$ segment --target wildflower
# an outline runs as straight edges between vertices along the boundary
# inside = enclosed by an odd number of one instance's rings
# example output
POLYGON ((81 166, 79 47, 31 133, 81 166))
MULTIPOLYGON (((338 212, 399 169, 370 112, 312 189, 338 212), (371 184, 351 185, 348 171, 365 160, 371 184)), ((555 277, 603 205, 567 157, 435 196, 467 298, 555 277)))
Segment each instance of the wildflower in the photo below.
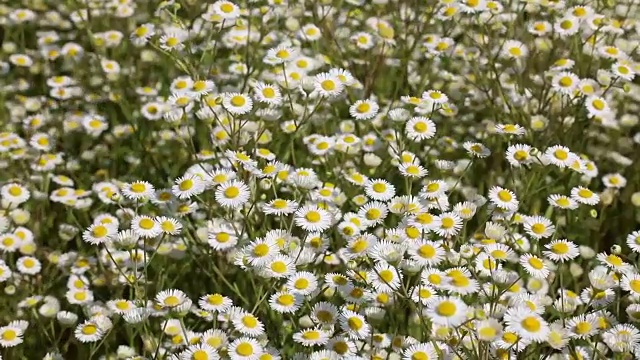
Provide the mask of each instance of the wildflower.
POLYGON ((532 216, 526 218, 524 222, 524 227, 527 234, 537 239, 545 238, 550 236, 555 232, 555 227, 550 220, 541 216, 532 216))
POLYGON ((589 205, 595 205, 600 202, 600 197, 596 194, 590 190, 582 186, 578 186, 571 189, 571 198, 579 203, 589 205))
POLYGON ((517 210, 519 203, 514 193, 509 190, 496 186, 491 188, 489 192, 489 199, 497 206, 501 208, 506 210, 513 211, 517 210))
POLYGON ((172 309, 179 311, 182 309, 187 309, 191 304, 190 299, 182 291, 175 289, 167 289, 169 290, 164 290, 158 293, 155 298, 156 302, 163 308, 172 309))
POLYGON ((251 194, 249 188, 242 181, 232 180, 219 185, 215 193, 215 199, 222 206, 234 209, 242 207, 249 199, 251 194))
POLYGON ((128 198, 134 200, 138 200, 146 198, 151 198, 154 194, 155 189, 151 184, 145 181, 137 181, 132 183, 124 184, 122 191, 123 195, 128 198))
POLYGON ((258 359, 260 355, 264 353, 263 347, 259 344, 257 340, 247 337, 240 337, 235 340, 228 345, 228 352, 230 359, 235 360, 253 360, 258 359))
POLYGON ((374 117, 377 113, 379 109, 378 105, 375 101, 369 100, 358 100, 350 106, 349 111, 350 115, 357 120, 368 120, 374 117))
POLYGON ((339 80, 337 76, 332 75, 328 73, 323 73, 315 76, 314 83, 314 89, 321 95, 327 97, 334 97, 338 95, 342 92, 344 87, 343 83, 339 80))
POLYGON ((403 360, 424 359, 437 359, 438 355, 433 345, 429 343, 420 343, 411 345, 403 351, 403 360))
POLYGON ((407 137, 413 141, 418 142, 428 139, 430 139, 435 135, 436 131, 436 127, 435 123, 431 120, 424 117, 420 116, 418 117, 414 117, 408 120, 406 124, 405 131, 407 137))
POLYGON ((223 96, 222 104, 226 110, 230 113, 234 115, 242 115, 250 112, 253 106, 253 100, 248 96, 243 94, 237 93, 228 93, 223 96))
POLYGON ((564 95, 572 95, 578 85, 579 81, 578 76, 572 73, 568 72, 561 72, 553 76, 552 81, 552 89, 564 95))
POLYGON ((452 212, 448 212, 446 213, 442 213, 438 218, 439 226, 434 229, 437 234, 444 237, 451 237, 456 235, 462 227, 462 219, 456 214, 452 212))
POLYGON ((364 317, 350 310, 343 310, 341 314, 339 319, 340 323, 340 327, 352 338, 357 339, 363 339, 369 336, 371 327, 366 321, 364 317))
POLYGON ((327 343, 329 339, 330 335, 325 332, 319 328, 309 328, 296 333, 293 336, 294 341, 308 347, 312 346, 323 345, 327 343))
POLYGON ((0 346, 5 347, 3 348, 13 347, 22 343, 23 341, 24 331, 20 328, 12 324, 0 327, 0 346))
POLYGON ((550 243, 545 245, 545 247, 549 251, 543 251, 544 256, 554 261, 564 262, 575 258, 579 255, 579 251, 577 246, 573 243, 567 240, 562 239, 560 240, 555 240, 550 243))
POLYGON ((527 273, 534 277, 539 278, 546 278, 549 274, 549 270, 547 266, 542 259, 534 255, 530 254, 525 254, 521 256, 519 261, 527 273))
POLYGON ((235 329, 242 334, 254 337, 264 334, 264 326, 253 314, 249 313, 242 313, 232 317, 232 322, 235 329))
POLYGON ((498 338, 502 335, 502 326, 499 321, 493 318, 491 318, 484 320, 476 321, 475 324, 476 333, 479 340, 489 342, 493 341, 498 338))
POLYGON ((572 210, 577 208, 578 204, 575 200, 570 197, 564 195, 556 194, 552 194, 547 199, 550 204, 555 207, 562 209, 572 210))
POLYGON ((554 29, 561 37, 565 37, 570 36, 575 34, 580 30, 579 26, 580 24, 579 19, 572 16, 566 16, 559 19, 554 25, 554 29))
POLYGON ((462 300, 456 297, 444 297, 435 302, 427 309, 427 315, 434 324, 450 327, 455 327, 463 323, 467 318, 466 314, 468 307, 462 300))
POLYGON ((105 243, 111 240, 115 236, 117 232, 117 228, 110 224, 94 223, 88 229, 84 231, 82 236, 83 240, 93 245, 97 245, 105 243))
POLYGON ((277 86, 259 82, 255 84, 253 88, 255 95, 254 95, 257 101, 263 103, 273 106, 278 106, 282 104, 282 95, 280 90, 277 86))
POLYGON ((547 323, 540 315, 534 313, 523 307, 507 309, 504 319, 506 326, 505 330, 516 334, 526 341, 541 342, 546 341, 550 331, 549 325, 547 323))
POLYGON ((368 180, 364 183, 365 191, 368 197, 378 201, 385 201, 390 199, 395 196, 395 186, 391 185, 388 181, 381 179, 375 180, 368 180))
POLYGON ((472 155, 479 158, 484 158, 488 157, 491 153, 491 152, 487 147, 480 143, 467 141, 467 142, 463 143, 463 147, 472 155))
POLYGON ((187 199, 193 196, 201 194, 205 189, 205 183, 200 177, 196 176, 184 176, 176 180, 172 188, 172 191, 174 195, 181 199, 187 199))
POLYGON ((183 32, 176 32, 172 33, 168 33, 161 36, 159 40, 159 45, 163 50, 170 51, 174 50, 179 51, 183 49, 185 45, 183 43, 186 37, 183 32))
POLYGON ((295 211, 294 218, 295 224, 307 232, 316 231, 321 232, 328 229, 331 225, 332 220, 329 213, 326 210, 322 209, 315 205, 305 205, 295 211))
POLYGON ((516 144, 508 147, 506 151, 505 156, 507 160, 511 166, 518 167, 531 163, 532 159, 531 152, 532 149, 531 146, 524 144, 516 144))
POLYGON ((279 292, 275 292, 270 298, 269 303, 271 308, 275 311, 279 313, 294 313, 301 307, 303 303, 303 296, 297 293, 279 292))

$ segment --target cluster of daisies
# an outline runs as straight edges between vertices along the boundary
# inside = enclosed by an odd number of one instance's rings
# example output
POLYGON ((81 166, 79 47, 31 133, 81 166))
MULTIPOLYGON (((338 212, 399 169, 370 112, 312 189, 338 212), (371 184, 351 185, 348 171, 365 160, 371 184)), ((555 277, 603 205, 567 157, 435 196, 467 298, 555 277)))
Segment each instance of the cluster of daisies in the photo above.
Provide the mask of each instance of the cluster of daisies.
POLYGON ((572 359, 640 359, 640 157, 640 86, 633 82, 640 69, 640 2, 585 2, 569 0, 439 0, 410 3, 398 0, 301 2, 277 0, 240 2, 106 0, 60 4, 40 1, 28 8, 0 4, 0 24, 7 29, 0 56, 0 168, 0 282, 4 291, 0 316, 0 359, 293 360, 572 359))

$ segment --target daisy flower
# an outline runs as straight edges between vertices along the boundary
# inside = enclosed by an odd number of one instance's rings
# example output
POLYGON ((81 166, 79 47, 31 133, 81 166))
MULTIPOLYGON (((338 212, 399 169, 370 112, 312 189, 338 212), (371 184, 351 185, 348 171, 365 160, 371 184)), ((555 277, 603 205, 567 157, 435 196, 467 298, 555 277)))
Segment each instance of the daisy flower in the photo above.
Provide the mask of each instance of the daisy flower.
POLYGON ((547 323, 541 316, 524 307, 513 308, 508 309, 504 317, 504 321, 506 325, 505 330, 516 334, 524 340, 527 341, 531 341, 540 343, 546 341, 550 331, 549 325, 547 323))
POLYGON ((488 157, 491 153, 491 151, 487 147, 480 143, 468 141, 463 143, 463 146, 467 152, 468 152, 473 156, 480 158, 484 158, 488 157))
POLYGON ((254 337, 257 337, 264 334, 264 326, 252 313, 245 312, 232 317, 231 321, 236 331, 240 332, 242 334, 254 337))
POLYGON ((592 314, 582 314, 575 317, 566 320, 566 327, 569 331, 572 338, 586 339, 592 336, 598 332, 598 328, 597 317, 592 314))
POLYGON ((377 115, 379 108, 378 104, 372 100, 358 100, 350 106, 349 111, 350 115, 357 120, 367 120, 371 119, 377 115))
POLYGON ((263 348, 258 341, 252 338, 246 337, 240 337, 230 343, 227 347, 227 353, 231 360, 257 360, 264 352, 263 348))
POLYGON ((625 240, 626 244, 630 247, 632 251, 639 253, 640 253, 640 230, 632 232, 628 235, 627 236, 625 240))
POLYGON ((237 5, 230 1, 222 0, 217 1, 209 6, 208 10, 213 13, 219 16, 225 20, 232 20, 237 18, 240 14, 240 9, 237 5))
POLYGON ((295 212, 294 219, 295 224, 304 230, 310 232, 321 232, 328 229, 332 223, 332 218, 329 212, 315 205, 304 205, 295 212))
POLYGON ((405 132, 408 138, 415 142, 419 142, 424 140, 433 138, 436 132, 436 125, 432 120, 421 116, 417 116, 419 117, 414 117, 408 120, 405 127, 405 132))
POLYGON ((423 240, 409 247, 408 252, 409 256, 420 266, 437 266, 444 260, 446 252, 442 247, 440 243, 426 240, 423 240))
POLYGON ((542 259, 534 255, 530 254, 525 254, 520 257, 519 262, 523 267, 527 273, 534 277, 539 278, 546 278, 549 274, 550 271, 542 259))
POLYGON ((449 189, 449 185, 445 182, 441 180, 432 180, 427 182, 426 182, 419 194, 420 197, 431 200, 436 199, 443 195, 449 189))
POLYGON ((342 330, 346 332, 349 337, 356 339, 364 339, 368 337, 370 333, 371 329, 370 325, 368 324, 363 316, 353 311, 349 310, 343 310, 339 318, 339 323, 342 330))
POLYGON ((223 313, 233 305, 232 300, 227 297, 217 293, 202 296, 198 301, 198 305, 204 310, 214 312, 223 313))
POLYGON ((498 186, 493 186, 489 191, 488 197, 495 205, 501 208, 506 210, 513 211, 517 210, 519 203, 514 193, 507 189, 502 188, 498 186))
POLYGON ((545 245, 547 251, 543 251, 543 255, 552 260, 552 261, 563 262, 571 260, 577 257, 580 253, 578 247, 574 243, 563 239, 555 240, 550 243, 545 245))
POLYGON ((625 262, 618 256, 614 254, 598 253, 597 258, 602 264, 615 271, 625 273, 632 269, 633 266, 625 262))
POLYGON ((578 205, 577 201, 568 196, 557 194, 552 194, 547 199, 550 205, 557 208, 570 210, 577 209, 578 205))
POLYGON ((462 219, 458 215, 453 212, 446 212, 438 216, 438 220, 439 226, 434 229, 437 234, 443 237, 451 237, 456 235, 462 227, 462 219))
POLYGON ((640 297, 640 274, 634 273, 627 273, 621 278, 620 284, 623 290, 631 292, 635 296, 640 297))
POLYGON ((84 231, 82 237, 84 241, 88 243, 93 245, 97 245, 105 243, 111 240, 117 233, 117 228, 110 224, 94 223, 88 229, 84 231))
POLYGON ((164 290, 158 293, 155 298, 156 303, 160 305, 162 308, 173 309, 187 309, 191 306, 191 301, 184 292, 176 289, 167 289, 169 290, 164 290))
POLYGON ((554 75, 551 81, 552 89, 557 92, 564 95, 573 95, 574 92, 580 80, 578 76, 572 73, 568 72, 561 72, 555 75, 554 75))
POLYGON ((287 215, 295 212, 299 206, 296 201, 277 198, 261 206, 263 212, 268 215, 287 215))
POLYGON ((556 33, 558 33, 560 37, 565 37, 570 36, 575 34, 579 31, 580 27, 580 21, 578 18, 568 15, 556 21, 554 25, 554 29, 556 33))
POLYGON ((303 346, 310 347, 314 346, 325 345, 328 341, 331 335, 329 334, 318 327, 315 328, 305 329, 301 331, 297 332, 293 334, 293 340, 303 346))
POLYGON ((10 183, 3 186, 0 190, 0 194, 4 202, 14 205, 19 205, 27 201, 30 197, 30 191, 25 187, 19 184, 15 183, 10 183))
POLYGON ((510 165, 515 167, 519 167, 531 163, 532 159, 531 153, 532 147, 528 145, 524 144, 515 144, 508 147, 506 151, 505 156, 510 165))
POLYGON ((555 232, 555 227, 550 220, 544 217, 540 216, 531 216, 525 218, 524 223, 524 227, 527 234, 537 239, 545 238, 550 236, 555 232))
POLYGON ((526 133, 526 129, 523 127, 519 125, 515 124, 496 124, 495 129, 497 134, 504 134, 513 135, 518 137, 523 135, 526 133))
POLYGON ((215 200, 224 207, 235 209, 242 207, 249 199, 251 195, 250 189, 244 182, 237 180, 233 180, 220 184, 215 191, 215 200))
POLYGON ((192 176, 186 176, 176 179, 172 187, 172 191, 174 195, 181 199, 187 199, 193 196, 201 194, 205 190, 206 186, 205 182, 200 177, 191 175, 192 176))
POLYGON ((80 341, 84 343, 96 342, 100 340, 105 335, 104 330, 100 328, 96 322, 92 320, 87 320, 81 324, 77 326, 74 332, 74 336, 80 341))
POLYGON ((402 351, 403 359, 423 359, 427 360, 432 359, 437 359, 438 355, 433 345, 429 343, 420 343, 411 345, 402 351))
POLYGON ((605 117, 610 115, 611 111, 607 101, 602 97, 591 95, 585 101, 585 106, 587 110, 590 117, 605 117))
POLYGON ((139 236, 143 238, 152 238, 160 235, 163 231, 159 223, 152 218, 148 216, 135 216, 131 221, 131 229, 139 236))
POLYGON ((459 297, 443 297, 434 302, 433 302, 431 306, 426 309, 426 314, 434 324, 450 327, 455 327, 460 325, 467 320, 467 313, 468 307, 459 297))
POLYGON ((250 112, 253 106, 253 100, 248 96, 243 94, 237 93, 228 93, 223 96, 222 104, 225 109, 230 113, 234 115, 242 115, 250 112))
POLYGON ((318 287, 318 282, 316 276, 310 272, 303 271, 301 272, 296 272, 293 276, 289 278, 285 286, 288 288, 291 293, 297 293, 303 295, 308 295, 314 292, 318 287))
POLYGON ((337 76, 332 75, 328 73, 322 73, 315 76, 314 81, 314 89, 321 95, 327 97, 334 97, 339 95, 343 91, 344 87, 343 83, 339 80, 337 76))
POLYGON ((278 254, 271 258, 265 266, 267 273, 270 277, 277 278, 286 278, 290 276, 295 272, 295 268, 294 259, 286 255, 278 254))
POLYGON ((155 190, 153 186, 149 183, 145 181, 136 181, 136 182, 124 184, 122 188, 122 194, 127 198, 133 200, 138 200, 153 197, 155 190))
POLYGON ((595 205, 599 203, 600 199, 599 195, 584 187, 580 186, 572 188, 571 193, 571 198, 577 202, 582 204, 591 205, 595 205))
POLYGON ((374 200, 380 201, 384 201, 389 200, 395 196, 395 186, 390 184, 388 181, 381 179, 371 179, 364 182, 365 191, 367 196, 374 200))
POLYGON ((398 288, 401 283, 402 279, 402 274, 399 269, 397 269, 391 265, 379 263, 374 268, 370 275, 372 282, 373 287, 378 291, 383 292, 392 292, 398 288))
POLYGON ((277 86, 259 82, 253 86, 254 96, 258 102, 264 103, 273 106, 278 106, 282 104, 282 95, 280 90, 277 86))
POLYGON ((187 38, 183 32, 174 32, 172 33, 168 33, 161 36, 159 40, 159 45, 163 50, 170 51, 174 50, 177 51, 183 50, 184 46, 183 41, 187 38))

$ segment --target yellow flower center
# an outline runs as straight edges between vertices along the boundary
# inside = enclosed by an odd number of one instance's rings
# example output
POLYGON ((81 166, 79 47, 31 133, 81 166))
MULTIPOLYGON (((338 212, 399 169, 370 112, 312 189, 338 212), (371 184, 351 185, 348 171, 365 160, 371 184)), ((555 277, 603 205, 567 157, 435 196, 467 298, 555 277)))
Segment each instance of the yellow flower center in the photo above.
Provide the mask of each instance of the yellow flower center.
POLYGON ((327 79, 327 80, 322 81, 320 85, 321 85, 322 89, 326 91, 332 91, 336 89, 336 83, 332 80, 327 79))
POLYGON ((240 190, 236 187, 235 186, 231 186, 226 189, 225 189, 224 193, 225 197, 229 198, 230 199, 236 198, 240 194, 240 190))
POLYGON ((173 295, 169 296, 163 301, 164 305, 171 307, 172 307, 176 306, 180 304, 180 299, 176 296, 173 295))
POLYGON ((253 346, 249 343, 244 342, 238 345, 235 350, 238 355, 247 357, 253 355, 254 351, 253 346))
POLYGON ((456 314, 457 310, 457 308, 456 304, 450 301, 442 301, 436 308, 436 313, 441 316, 446 317, 450 317, 456 314))
POLYGON ((244 97, 240 95, 235 95, 230 99, 230 103, 234 106, 237 107, 241 107, 245 105, 246 101, 245 97, 244 97))
POLYGON ((139 224, 140 228, 147 230, 151 229, 153 228, 155 224, 154 221, 148 218, 144 218, 140 220, 139 224))
POLYGON ((92 335, 96 333, 98 329, 97 328, 95 325, 90 324, 84 326, 81 331, 84 335, 92 335))
POLYGON ((543 261, 535 257, 533 257, 529 259, 528 262, 530 266, 537 270, 540 270, 544 268, 544 264, 543 261))
POLYGON ((312 223, 316 223, 320 221, 322 218, 321 214, 317 211, 310 211, 305 214, 305 219, 310 222, 312 223))
POLYGON ((521 321, 521 326, 527 331, 533 333, 540 331, 542 325, 541 323, 537 318, 529 316, 531 317, 527 317, 521 321))
POLYGON ((275 261, 277 262, 273 262, 270 267, 273 272, 280 274, 284 273, 287 271, 287 267, 285 263, 281 261, 275 261))
POLYGON ((536 234, 542 234, 545 232, 546 228, 545 224, 537 223, 531 226, 531 231, 536 234))
POLYGON ((500 190, 497 195, 500 200, 504 202, 510 202, 512 199, 512 195, 506 190, 500 190))
POLYGON ((363 321, 357 317, 350 317, 347 322, 350 329, 355 330, 360 330, 364 325, 363 321))

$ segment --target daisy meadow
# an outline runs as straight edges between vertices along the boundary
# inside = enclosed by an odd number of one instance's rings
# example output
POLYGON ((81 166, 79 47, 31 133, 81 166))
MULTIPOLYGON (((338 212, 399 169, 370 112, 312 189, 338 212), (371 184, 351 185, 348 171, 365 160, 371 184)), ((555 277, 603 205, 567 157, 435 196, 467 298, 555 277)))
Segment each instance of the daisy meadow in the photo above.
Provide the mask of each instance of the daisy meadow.
POLYGON ((312 4, 302 1, 111 0, 107 1, 5 1, 1 8, 0 105, 0 281, 3 291, 0 330, 1 359, 257 360, 470 359, 631 359, 640 356, 640 164, 639 5, 637 1, 524 1, 469 0, 451 1, 325 0, 312 4))

